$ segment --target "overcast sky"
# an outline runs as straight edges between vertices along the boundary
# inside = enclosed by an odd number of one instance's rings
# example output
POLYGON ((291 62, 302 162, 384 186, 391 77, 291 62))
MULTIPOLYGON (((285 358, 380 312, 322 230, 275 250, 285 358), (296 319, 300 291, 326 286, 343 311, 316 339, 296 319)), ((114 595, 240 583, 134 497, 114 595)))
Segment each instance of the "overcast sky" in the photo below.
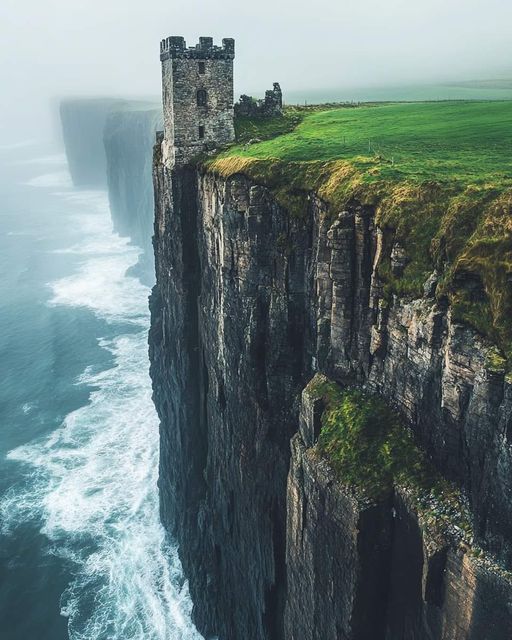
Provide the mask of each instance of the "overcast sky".
POLYGON ((234 37, 236 41, 236 92, 261 92, 275 80, 280 80, 284 90, 361 86, 512 76, 512 0, 313 0, 306 3, 285 0, 0 0, 0 138, 12 134, 13 127, 23 122, 28 131, 41 119, 49 98, 64 95, 154 95, 160 92, 159 40, 168 35, 184 35, 188 44, 195 44, 199 35, 212 35, 218 41, 223 37, 234 37))

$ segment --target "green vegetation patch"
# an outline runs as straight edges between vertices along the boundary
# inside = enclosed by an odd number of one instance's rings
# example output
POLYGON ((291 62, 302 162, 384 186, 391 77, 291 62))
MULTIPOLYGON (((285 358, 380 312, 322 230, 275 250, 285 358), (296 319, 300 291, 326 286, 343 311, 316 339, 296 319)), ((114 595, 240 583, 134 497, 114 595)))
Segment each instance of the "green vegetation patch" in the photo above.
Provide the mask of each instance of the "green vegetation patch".
POLYGON ((239 144, 228 151, 227 155, 300 162, 323 161, 344 159, 357 162, 358 158, 370 160, 375 170, 374 177, 400 179, 405 177, 414 181, 456 179, 464 183, 512 181, 512 167, 510 159, 512 148, 512 101, 466 102, 449 101, 428 103, 400 103, 324 109, 311 112, 298 108, 286 111, 283 120, 300 120, 293 130, 268 140, 256 132, 259 127, 264 131, 269 125, 263 119, 253 120, 253 138, 262 138, 262 142, 248 146, 239 144))
POLYGON ((471 539, 471 528, 468 513, 461 495, 456 487, 442 478, 415 443, 410 430, 405 427, 396 413, 379 397, 354 388, 342 389, 332 382, 316 378, 309 384, 308 391, 318 397, 324 398, 325 408, 322 418, 322 427, 317 446, 319 452, 326 457, 343 482, 354 488, 359 497, 366 500, 376 501, 390 495, 394 487, 401 487, 412 499, 425 524, 440 532, 449 530, 464 539, 471 539))
POLYGON ((314 191, 328 204, 332 218, 351 204, 375 206, 377 224, 385 231, 386 249, 378 271, 384 282, 386 295, 421 297, 424 283, 435 268, 442 275, 437 294, 449 298, 455 319, 467 323, 498 345, 508 359, 512 358, 512 143, 512 101, 490 102, 449 102, 413 103, 288 109, 283 118, 242 120, 236 124, 240 142, 207 162, 209 169, 225 177, 240 173, 270 188, 278 201, 295 216, 306 216, 310 194, 314 191), (408 257, 404 271, 398 276, 392 273, 389 255, 394 241, 402 245, 408 257))
MULTIPOLYGON (((249 144, 253 145, 266 140, 270 140, 282 135, 293 132, 306 117, 312 114, 336 109, 340 110, 340 104, 324 104, 320 105, 300 106, 284 106, 282 116, 267 117, 265 116, 258 117, 238 116, 235 119, 235 130, 237 143, 243 150, 247 150, 249 144)), ((350 104, 343 108, 354 108, 354 105, 350 104)))
POLYGON ((235 130, 237 142, 242 144, 255 143, 274 138, 290 132, 298 126, 307 113, 303 109, 297 108, 288 108, 281 117, 265 118, 267 117, 254 118, 243 116, 238 116, 235 120, 235 130))

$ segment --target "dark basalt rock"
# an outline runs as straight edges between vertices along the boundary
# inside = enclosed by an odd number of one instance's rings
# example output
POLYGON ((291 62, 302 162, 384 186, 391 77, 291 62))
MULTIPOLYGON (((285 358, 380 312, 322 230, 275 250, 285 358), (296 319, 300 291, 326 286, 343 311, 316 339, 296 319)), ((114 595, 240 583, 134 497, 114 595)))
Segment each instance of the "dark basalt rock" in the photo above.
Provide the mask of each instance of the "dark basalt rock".
POLYGON ((287 509, 287 545, 288 591, 285 615, 286 638, 308 640, 328 638, 348 640, 407 640, 412 639, 505 640, 512 635, 512 611, 510 605, 512 590, 512 576, 501 570, 488 555, 462 544, 457 537, 436 530, 428 520, 430 513, 419 513, 407 490, 401 488, 373 503, 357 496, 351 488, 344 485, 327 461, 320 456, 310 436, 315 430, 319 401, 306 388, 302 396, 299 433, 292 438, 292 456, 288 484, 287 509))
POLYGON ((273 89, 265 91, 265 99, 255 99, 251 96, 244 94, 240 96, 238 103, 236 103, 234 108, 236 116, 253 118, 264 117, 277 117, 283 115, 283 106, 282 91, 279 83, 273 83, 273 89))
MULTIPOLYGON (((509 441, 512 390, 503 373, 488 370, 485 345, 474 332, 452 321, 450 309, 435 301, 432 284, 425 288, 425 297, 414 300, 384 300, 377 267, 393 246, 375 226, 372 209, 355 206, 344 212, 330 212, 313 193, 300 220, 278 205, 268 190, 239 175, 226 180, 190 166, 172 170, 163 165, 157 145, 154 168, 156 202, 155 247, 157 282, 152 295, 151 364, 155 403, 161 420, 160 490, 163 522, 177 540, 194 604, 194 617, 201 631, 224 640, 340 639, 363 640, 504 640, 512 636, 512 589, 506 572, 512 565, 512 450, 509 441), (298 433, 301 392, 316 370, 341 383, 358 384, 383 396, 400 412, 440 471, 465 489, 470 502, 477 545, 482 546, 485 562, 448 544, 430 548, 419 517, 401 494, 390 496, 389 502, 363 508, 352 500, 314 449, 315 424, 298 433)), ((402 253, 394 251, 397 270, 403 262, 402 253)))

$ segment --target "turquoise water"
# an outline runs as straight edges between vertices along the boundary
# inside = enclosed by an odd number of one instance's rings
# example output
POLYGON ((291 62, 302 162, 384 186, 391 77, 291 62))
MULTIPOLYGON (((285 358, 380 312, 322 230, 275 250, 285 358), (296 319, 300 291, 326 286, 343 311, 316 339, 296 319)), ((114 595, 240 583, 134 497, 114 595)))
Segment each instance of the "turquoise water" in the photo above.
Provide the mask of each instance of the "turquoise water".
POLYGON ((64 157, 57 151, 23 140, 19 145, 0 147, 0 616, 0 637, 4 640, 195 640, 200 638, 190 619, 191 604, 175 548, 159 523, 157 483, 158 463, 158 421, 152 404, 147 355, 148 288, 125 273, 137 261, 139 249, 113 233, 106 193, 72 189, 64 157))

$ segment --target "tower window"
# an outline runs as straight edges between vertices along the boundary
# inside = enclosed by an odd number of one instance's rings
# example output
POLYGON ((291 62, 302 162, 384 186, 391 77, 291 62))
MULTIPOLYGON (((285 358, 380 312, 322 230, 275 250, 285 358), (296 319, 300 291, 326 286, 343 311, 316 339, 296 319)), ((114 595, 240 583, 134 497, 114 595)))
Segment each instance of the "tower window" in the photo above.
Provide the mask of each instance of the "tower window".
POLYGON ((204 125, 200 125, 199 128, 199 139, 204 139, 205 135, 205 127, 204 125))
POLYGON ((198 68, 199 74, 205 74, 205 63, 204 61, 200 61, 198 64, 198 68))
POLYGON ((200 106, 206 106, 207 104, 207 94, 206 90, 202 89, 198 89, 196 97, 197 97, 197 105, 200 106))

